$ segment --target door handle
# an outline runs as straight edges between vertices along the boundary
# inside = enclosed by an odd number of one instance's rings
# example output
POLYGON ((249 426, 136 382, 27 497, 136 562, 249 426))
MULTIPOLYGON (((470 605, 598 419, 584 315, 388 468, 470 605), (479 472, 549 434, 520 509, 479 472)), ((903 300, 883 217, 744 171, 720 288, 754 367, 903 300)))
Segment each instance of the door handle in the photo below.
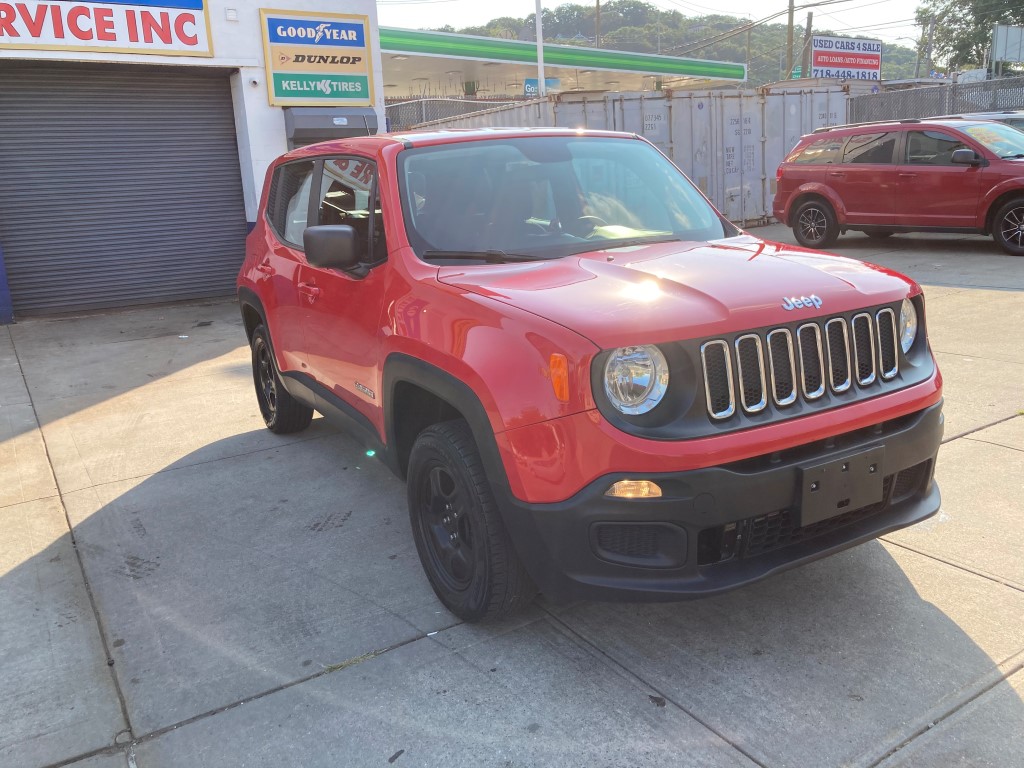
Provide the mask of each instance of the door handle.
POLYGON ((257 271, 265 275, 270 276, 274 274, 275 272, 274 268, 271 265, 269 260, 266 260, 261 263, 255 267, 257 271))
POLYGON ((844 172, 834 171, 830 171, 832 172, 828 172, 828 175, 832 177, 836 177, 840 178, 845 177, 845 173, 844 172))
POLYGON ((305 283, 300 283, 298 286, 299 293, 307 297, 311 303, 318 298, 322 290, 313 284, 305 283))
POLYGON ((916 173, 902 172, 897 175, 901 178, 914 178, 918 175, 916 173))

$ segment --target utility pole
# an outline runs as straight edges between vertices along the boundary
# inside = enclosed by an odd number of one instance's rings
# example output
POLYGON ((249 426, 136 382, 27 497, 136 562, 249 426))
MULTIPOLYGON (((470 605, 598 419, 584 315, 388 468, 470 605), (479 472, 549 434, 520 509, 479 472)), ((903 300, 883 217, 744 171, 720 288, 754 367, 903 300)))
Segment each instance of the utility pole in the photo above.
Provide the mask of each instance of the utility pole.
POLYGON ((925 29, 923 25, 921 29, 921 40, 918 41, 918 62, 913 68, 913 79, 915 80, 921 77, 921 55, 925 48, 925 29))
POLYGON ((600 25, 601 15, 600 0, 596 0, 595 34, 596 47, 601 48, 601 40, 600 25))
POLYGON ((928 36, 926 62, 930 74, 932 70, 932 56, 933 42, 936 22, 934 15, 930 20, 928 36))
POLYGON ((746 67, 747 77, 749 80, 750 76, 751 50, 751 29, 748 25, 746 32, 746 67))
MULTIPOLYGON (((935 19, 933 17, 929 19, 929 28, 927 40, 927 57, 930 62, 931 50, 935 25, 935 19)), ((915 79, 919 78, 920 74, 922 55, 922 47, 924 43, 925 37, 924 29, 922 27, 922 39, 918 47, 918 53, 917 62, 915 68, 915 79)))
POLYGON ((810 76, 811 54, 811 44, 812 28, 813 12, 808 12, 807 17, 802 53, 801 68, 801 77, 806 78, 810 76))
POLYGON ((540 97, 546 97, 546 81, 544 65, 543 37, 542 24, 542 0, 536 0, 536 36, 538 71, 538 93, 540 97))
POLYGON ((793 70, 794 62, 794 0, 789 0, 788 7, 787 47, 787 68, 784 79, 789 79, 793 70))

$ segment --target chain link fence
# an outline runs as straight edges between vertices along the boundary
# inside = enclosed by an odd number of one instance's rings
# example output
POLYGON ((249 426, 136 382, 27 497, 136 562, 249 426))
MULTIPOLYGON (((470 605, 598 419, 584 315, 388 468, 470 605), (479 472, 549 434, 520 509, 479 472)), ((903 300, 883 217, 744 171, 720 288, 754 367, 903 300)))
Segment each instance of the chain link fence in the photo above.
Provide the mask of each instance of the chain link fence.
POLYGON ((1024 77, 1015 77, 968 83, 927 86, 900 91, 852 97, 849 102, 849 118, 851 122, 866 122, 930 117, 942 115, 1017 109, 1024 109, 1024 77))
POLYGON ((518 103, 514 101, 491 101, 475 99, 462 99, 428 98, 386 104, 386 114, 389 131, 407 130, 424 123, 458 117, 463 115, 518 103))

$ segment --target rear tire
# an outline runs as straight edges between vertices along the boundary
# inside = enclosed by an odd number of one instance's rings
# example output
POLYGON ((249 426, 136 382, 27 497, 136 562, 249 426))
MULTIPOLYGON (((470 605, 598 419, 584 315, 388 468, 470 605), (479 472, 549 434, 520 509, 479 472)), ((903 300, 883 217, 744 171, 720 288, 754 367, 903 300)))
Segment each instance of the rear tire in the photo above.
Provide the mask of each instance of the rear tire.
POLYGON ((839 235, 839 229, 834 210, 828 203, 820 199, 812 199, 802 204, 797 210, 794 216, 793 232, 798 242, 802 245, 809 248, 825 248, 831 246, 837 239, 839 235))
POLYGON ((1024 256, 1024 197, 1018 197, 1008 201, 996 212, 992 226, 992 236, 996 243, 1007 253, 1014 256, 1024 256))
POLYGON ((500 518, 481 459, 468 424, 463 419, 436 424, 425 429, 416 440, 410 455, 407 485, 409 510, 413 536, 421 562, 432 587, 444 606, 459 618, 471 622, 502 617, 519 611, 531 602, 537 591, 522 565, 500 518))
POLYGON ((863 230, 864 234, 871 239, 884 239, 890 237, 895 233, 892 230, 872 228, 863 230))
POLYGON ((288 393, 283 384, 278 373, 266 326, 260 325, 253 332, 251 344, 253 375, 258 404, 266 426, 271 431, 278 434, 286 434, 300 431, 308 427, 312 419, 313 409, 297 400, 288 393))

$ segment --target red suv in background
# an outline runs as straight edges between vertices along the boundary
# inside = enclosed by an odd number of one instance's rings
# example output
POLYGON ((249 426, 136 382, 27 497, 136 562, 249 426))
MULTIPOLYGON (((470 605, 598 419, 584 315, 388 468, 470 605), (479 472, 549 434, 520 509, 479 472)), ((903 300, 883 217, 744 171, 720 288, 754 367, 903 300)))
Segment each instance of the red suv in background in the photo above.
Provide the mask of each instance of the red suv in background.
POLYGON ((849 230, 862 231, 871 237, 886 237, 897 232, 953 232, 989 234, 1006 253, 1024 257, 1024 132, 998 122, 957 119, 928 119, 854 125, 820 129, 802 138, 777 170, 777 189, 773 206, 774 217, 791 226, 799 243, 818 249, 832 245, 839 235, 849 230))

